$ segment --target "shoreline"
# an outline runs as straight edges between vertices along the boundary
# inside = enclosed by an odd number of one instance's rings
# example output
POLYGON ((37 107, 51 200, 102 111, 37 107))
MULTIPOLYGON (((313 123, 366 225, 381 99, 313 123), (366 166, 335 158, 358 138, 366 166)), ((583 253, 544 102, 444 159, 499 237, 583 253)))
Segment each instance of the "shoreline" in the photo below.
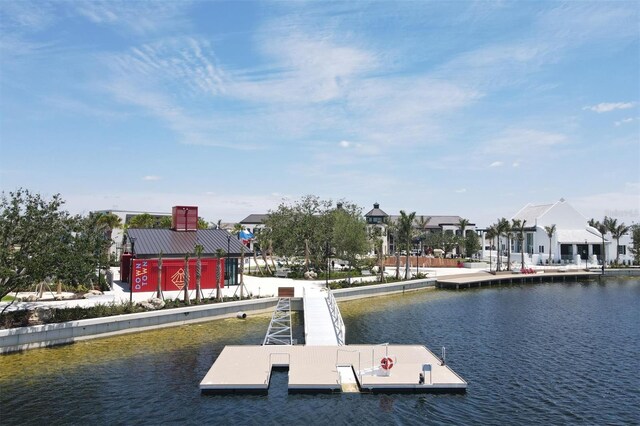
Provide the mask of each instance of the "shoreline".
MULTIPOLYGON (((24 350, 68 344, 78 341, 146 331, 162 328, 234 317, 241 312, 260 314, 271 312, 279 299, 272 295, 271 297, 184 307, 105 317, 0 330, 0 355, 24 350)), ((381 296, 441 287, 436 277, 429 277, 425 279, 402 281, 386 284, 366 285, 333 290, 336 300, 342 301, 381 296)), ((323 285, 324 283, 277 278, 252 278, 265 281, 253 281, 252 286, 258 285, 259 292, 263 289, 277 292, 277 288, 294 285, 295 296, 292 300, 292 310, 301 310, 301 297, 305 287, 323 285)), ((550 278, 551 274, 536 274, 530 275, 511 274, 503 276, 515 279, 536 278, 541 282, 545 280, 545 275, 550 278)), ((484 279, 493 275, 475 270, 470 273, 464 273, 464 281, 474 283, 473 276, 484 279)), ((609 276, 627 275, 632 276, 640 276, 640 269, 632 269, 604 275, 609 276)), ((453 279, 461 276, 459 268, 451 268, 455 270, 441 274, 441 277, 449 276, 453 279)), ((574 277, 571 272, 552 274, 558 277, 564 275, 574 277)), ((600 275, 583 272, 585 277, 599 277, 600 275)))

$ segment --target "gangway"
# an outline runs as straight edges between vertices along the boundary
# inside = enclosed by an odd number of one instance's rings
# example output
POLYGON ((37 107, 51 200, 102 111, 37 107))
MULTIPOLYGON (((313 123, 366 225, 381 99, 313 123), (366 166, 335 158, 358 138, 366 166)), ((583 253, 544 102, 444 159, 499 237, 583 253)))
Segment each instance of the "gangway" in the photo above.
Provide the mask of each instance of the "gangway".
POLYGON ((290 298, 279 298, 276 308, 273 314, 266 334, 262 345, 292 345, 293 341, 291 323, 291 305, 290 298))
POLYGON ((341 346, 345 344, 345 327, 335 299, 329 289, 321 288, 310 288, 304 290, 303 298, 304 310, 305 345, 312 346, 341 346))

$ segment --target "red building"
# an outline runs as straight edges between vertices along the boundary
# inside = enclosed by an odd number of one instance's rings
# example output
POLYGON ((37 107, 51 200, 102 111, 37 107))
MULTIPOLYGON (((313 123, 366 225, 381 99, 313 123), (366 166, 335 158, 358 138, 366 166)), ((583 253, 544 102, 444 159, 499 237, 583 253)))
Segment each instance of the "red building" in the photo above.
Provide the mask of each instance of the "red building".
POLYGON ((225 230, 219 229, 197 229, 198 217, 196 206, 175 206, 172 211, 172 229, 128 229, 126 237, 130 250, 121 256, 121 276, 123 281, 130 282, 134 292, 152 292, 157 289, 159 268, 158 261, 162 252, 162 265, 161 286, 163 291, 178 291, 184 288, 186 271, 185 258, 188 254, 189 288, 195 288, 196 258, 195 247, 200 244, 203 248, 201 259, 201 289, 215 289, 218 264, 220 262, 220 286, 238 284, 238 260, 243 249, 242 243, 234 236, 225 230), (224 252, 223 257, 217 258, 220 251, 224 252))

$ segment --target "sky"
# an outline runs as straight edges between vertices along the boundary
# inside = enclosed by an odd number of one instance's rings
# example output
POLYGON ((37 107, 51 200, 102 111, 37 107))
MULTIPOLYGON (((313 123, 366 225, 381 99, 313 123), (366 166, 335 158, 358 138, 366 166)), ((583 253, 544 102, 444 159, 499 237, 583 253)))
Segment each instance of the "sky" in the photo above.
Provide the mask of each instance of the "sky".
POLYGON ((564 198, 587 218, 615 217, 626 224, 640 223, 640 2, 634 1, 212 1, 5 1, 0 2, 0 191, 9 192, 21 187, 48 197, 59 192, 72 214, 109 209, 168 212, 173 205, 198 205, 200 215, 209 221, 236 222, 253 213, 265 213, 308 194, 356 203, 366 213, 376 201, 387 214, 416 211, 418 215, 459 215, 482 227, 512 216, 526 204, 549 204, 564 198))

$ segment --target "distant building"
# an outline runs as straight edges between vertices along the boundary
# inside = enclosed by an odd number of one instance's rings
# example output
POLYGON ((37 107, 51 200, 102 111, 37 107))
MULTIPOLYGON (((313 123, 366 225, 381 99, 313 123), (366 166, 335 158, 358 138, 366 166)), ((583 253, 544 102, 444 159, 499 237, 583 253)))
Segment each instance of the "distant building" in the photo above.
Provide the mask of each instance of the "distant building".
MULTIPOLYGON (((573 263, 584 262, 588 258, 591 264, 602 263, 603 257, 608 264, 616 260, 616 241, 612 239, 610 232, 604 235, 605 254, 602 253, 602 236, 598 230, 588 225, 588 220, 564 199, 560 199, 557 203, 538 205, 527 204, 510 219, 525 221, 525 237, 523 241, 525 258, 525 264, 546 264, 550 256, 553 263, 573 263), (544 227, 556 225, 556 230, 550 240, 544 227)), ((620 253, 619 259, 621 263, 631 261, 633 257, 628 249, 631 239, 630 235, 621 237, 619 249, 620 253)), ((520 263, 521 245, 517 239, 510 238, 511 260, 520 263)), ((484 229, 482 230, 484 257, 489 257, 488 253, 490 242, 485 239, 484 229)), ((507 241, 503 237, 501 245, 507 241)))
MULTIPOLYGON (((379 203, 374 203, 372 209, 364 215, 368 228, 377 227, 381 228, 383 241, 382 250, 384 255, 393 254, 396 250, 397 244, 392 234, 386 231, 389 224, 397 222, 399 215, 389 215, 381 209, 379 203)), ((456 235, 460 235, 461 231, 458 224, 462 218, 458 216, 415 215, 414 228, 418 231, 418 224, 421 218, 429 221, 425 229, 426 232, 450 232, 456 235)), ((240 222, 243 228, 255 235, 259 234, 261 229, 265 227, 264 223, 269 214, 251 214, 240 222)), ((465 232, 475 230, 475 224, 470 223, 466 228, 465 232)), ((416 238, 415 250, 422 250, 420 243, 416 238)), ((341 208, 339 202, 337 208, 341 208)))
MULTIPOLYGON (((431 215, 416 214, 413 225, 417 235, 421 233, 444 233, 448 232, 460 236, 462 233, 459 224, 462 219, 460 216, 453 216, 431 215), (428 222, 424 228, 420 230, 420 220, 428 222)), ((388 232, 388 225, 398 223, 400 215, 389 215, 381 209, 379 203, 374 203, 372 210, 365 214, 366 223, 369 228, 374 227, 379 227, 383 232, 384 238, 382 249, 385 255, 392 254, 401 249, 397 247, 398 245, 392 233, 388 232)), ((420 238, 416 237, 414 241, 414 252, 424 252, 426 248, 421 245, 420 238)), ((470 231, 475 231, 475 224, 471 223, 465 227, 465 234, 470 231)))

